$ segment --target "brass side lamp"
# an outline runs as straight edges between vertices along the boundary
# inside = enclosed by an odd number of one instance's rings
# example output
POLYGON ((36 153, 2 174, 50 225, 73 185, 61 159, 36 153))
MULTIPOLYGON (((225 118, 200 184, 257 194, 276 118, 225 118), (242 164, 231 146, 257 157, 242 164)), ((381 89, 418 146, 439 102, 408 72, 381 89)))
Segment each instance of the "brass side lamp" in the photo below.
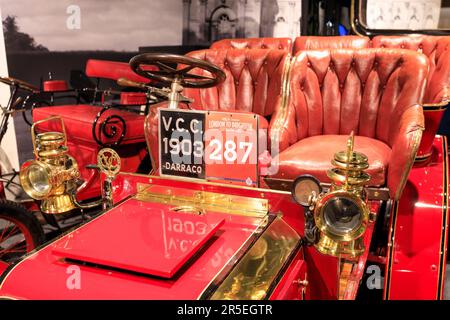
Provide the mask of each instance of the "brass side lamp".
POLYGON ((24 163, 21 168, 19 177, 22 186, 25 192, 32 198, 41 201, 40 208, 42 212, 52 214, 58 214, 67 212, 77 207, 70 196, 70 190, 76 188, 76 181, 80 176, 80 174, 77 163, 74 158, 69 155, 68 151, 65 127, 62 119, 57 116, 53 116, 34 123, 31 129, 32 139, 35 158, 24 163), (62 132, 52 132, 36 133, 36 127, 41 123, 56 120, 60 121, 62 132))
POLYGON ((370 175, 364 171, 369 167, 367 157, 362 153, 354 151, 354 137, 353 131, 347 142, 347 150, 337 152, 331 162, 335 168, 328 170, 327 175, 332 181, 330 189, 326 193, 322 193, 322 189, 319 182, 312 177, 299 177, 294 183, 293 193, 294 199, 306 208, 305 213, 305 236, 308 242, 314 245, 319 252, 329 255, 336 256, 358 257, 365 251, 363 239, 369 220, 369 209, 367 205, 367 195, 363 186, 370 180, 370 175))

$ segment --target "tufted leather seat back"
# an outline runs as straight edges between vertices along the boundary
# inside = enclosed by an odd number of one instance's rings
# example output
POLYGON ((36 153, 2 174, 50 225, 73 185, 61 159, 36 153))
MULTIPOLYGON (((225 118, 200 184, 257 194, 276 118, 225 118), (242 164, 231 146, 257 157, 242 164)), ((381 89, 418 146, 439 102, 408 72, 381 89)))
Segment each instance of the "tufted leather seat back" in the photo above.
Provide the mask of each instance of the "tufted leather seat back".
POLYGON ((413 107, 422 97, 424 81, 424 75, 427 71, 426 57, 404 50, 400 56, 396 50, 380 50, 372 49, 360 50, 342 49, 332 50, 300 52, 292 68, 290 81, 292 98, 291 102, 295 107, 298 126, 296 130, 298 140, 309 136, 329 134, 337 134, 348 135, 352 130, 357 135, 365 136, 382 141, 389 145, 393 145, 399 119, 404 112, 406 108, 413 107), (411 78, 411 73, 418 76, 411 78))
POLYGON ((402 36, 377 36, 372 39, 372 46, 376 48, 398 48, 412 50, 425 54, 429 59, 429 71, 427 88, 425 92, 424 103, 439 103, 444 99, 448 98, 448 92, 450 84, 450 37, 440 36, 416 35, 402 36))
MULTIPOLYGON (((303 51, 298 53, 291 67, 289 80, 290 94, 288 104, 283 108, 279 108, 272 118, 270 131, 272 143, 278 143, 281 158, 285 149, 305 138, 322 135, 324 140, 336 135, 347 135, 354 131, 356 135, 370 138, 382 142, 391 149, 388 167, 387 182, 392 198, 398 199, 404 186, 418 148, 424 124, 424 119, 421 105, 428 71, 428 62, 425 56, 409 50, 391 49, 335 49, 331 50, 303 51)), ((308 163, 308 167, 314 167, 315 163, 308 163)), ((295 158, 289 162, 295 163, 295 158)))
POLYGON ((356 36, 300 36, 295 39, 293 49, 293 53, 295 54, 303 50, 335 49, 352 48, 370 48, 370 40, 368 37, 356 36))
POLYGON ((185 88, 183 94, 191 98, 195 101, 191 106, 195 109, 233 111, 243 111, 252 112, 264 116, 268 116, 272 114, 281 96, 281 90, 284 67, 285 62, 289 55, 286 51, 278 50, 250 49, 226 49, 218 50, 206 49, 192 52, 186 55, 192 57, 210 62, 221 68, 226 74, 226 80, 221 84, 215 87, 206 89, 201 89, 185 88))
POLYGON ((241 49, 271 49, 284 50, 291 53, 292 47, 292 40, 289 38, 242 38, 240 39, 225 39, 217 41, 212 44, 210 48, 213 49, 226 49, 230 48, 241 49))

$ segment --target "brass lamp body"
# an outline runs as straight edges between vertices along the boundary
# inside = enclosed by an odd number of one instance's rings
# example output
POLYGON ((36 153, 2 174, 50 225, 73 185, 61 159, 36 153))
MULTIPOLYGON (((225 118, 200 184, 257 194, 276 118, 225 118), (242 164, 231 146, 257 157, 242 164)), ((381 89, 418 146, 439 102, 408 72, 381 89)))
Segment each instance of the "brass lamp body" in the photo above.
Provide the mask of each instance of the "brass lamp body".
POLYGON ((328 170, 327 175, 332 181, 331 187, 328 193, 322 194, 315 199, 311 199, 311 205, 314 206, 314 218, 315 224, 318 230, 318 240, 314 245, 318 251, 324 254, 340 257, 342 256, 352 258, 358 257, 364 253, 365 249, 363 241, 363 237, 369 221, 369 209, 367 205, 367 197, 364 188, 364 184, 370 180, 370 176, 364 171, 368 168, 368 159, 364 154, 353 151, 354 141, 353 132, 348 140, 347 146, 347 150, 336 153, 332 162, 334 168, 328 170), (348 229, 335 229, 327 216, 327 210, 330 210, 330 204, 338 206, 344 203, 350 204, 354 211, 359 213, 348 229))
POLYGON ((66 135, 64 126, 61 118, 57 117, 51 117, 34 123, 32 130, 32 136, 34 149, 35 159, 27 162, 22 166, 20 174, 20 181, 25 192, 34 199, 41 201, 40 208, 42 212, 50 214, 59 214, 67 212, 77 207, 72 199, 71 192, 75 187, 75 180, 80 177, 78 166, 74 158, 67 154, 68 150, 66 143, 66 135), (55 120, 53 119, 60 119, 62 126, 63 132, 48 132, 37 134, 35 132, 35 126, 45 121, 55 120))

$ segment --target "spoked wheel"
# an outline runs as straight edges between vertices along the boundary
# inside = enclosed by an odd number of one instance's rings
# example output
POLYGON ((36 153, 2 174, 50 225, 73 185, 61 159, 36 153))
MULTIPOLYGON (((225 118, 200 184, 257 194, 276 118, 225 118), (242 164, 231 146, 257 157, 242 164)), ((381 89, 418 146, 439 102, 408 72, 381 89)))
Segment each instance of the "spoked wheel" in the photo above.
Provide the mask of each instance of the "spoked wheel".
POLYGON ((23 206, 8 200, 0 200, 0 261, 4 263, 11 263, 17 260, 26 253, 32 250, 43 243, 45 239, 43 229, 39 222, 31 212, 30 212, 23 206))

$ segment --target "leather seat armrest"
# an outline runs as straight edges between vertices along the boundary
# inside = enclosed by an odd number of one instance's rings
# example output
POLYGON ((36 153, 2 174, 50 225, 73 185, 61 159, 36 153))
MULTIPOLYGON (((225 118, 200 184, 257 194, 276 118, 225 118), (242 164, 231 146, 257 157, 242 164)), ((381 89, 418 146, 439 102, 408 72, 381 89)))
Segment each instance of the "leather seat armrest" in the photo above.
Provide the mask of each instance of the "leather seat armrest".
POLYGON ((424 119, 422 107, 419 104, 406 109, 401 116, 400 120, 397 127, 396 133, 392 140, 393 141, 390 161, 389 163, 387 183, 391 197, 395 200, 399 200, 406 183, 421 141, 422 133, 424 129, 424 119))

